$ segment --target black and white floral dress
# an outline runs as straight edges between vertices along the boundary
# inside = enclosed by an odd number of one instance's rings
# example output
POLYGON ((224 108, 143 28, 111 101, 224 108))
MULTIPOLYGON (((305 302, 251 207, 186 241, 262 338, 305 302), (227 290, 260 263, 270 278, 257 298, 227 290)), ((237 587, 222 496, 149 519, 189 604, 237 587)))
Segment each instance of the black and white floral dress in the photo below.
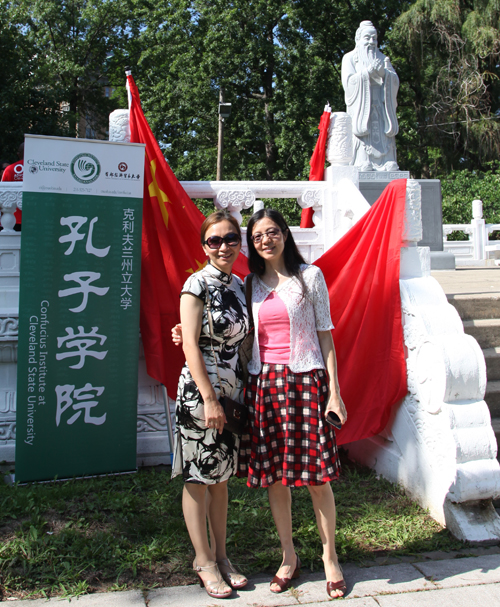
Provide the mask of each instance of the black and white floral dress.
MULTIPOLYGON (((211 299, 214 333, 213 345, 224 394, 243 403, 243 379, 238 360, 238 349, 247 334, 249 325, 243 283, 237 276, 226 274, 209 264, 187 280, 181 293, 191 293, 205 302, 199 344, 210 380, 218 397, 222 395, 211 345, 210 332, 207 314, 205 278, 211 299)), ((225 429, 221 435, 214 429, 205 427, 204 405, 203 400, 186 363, 182 370, 177 391, 175 443, 172 477, 182 474, 185 482, 212 484, 225 481, 236 473, 240 438, 225 429)))

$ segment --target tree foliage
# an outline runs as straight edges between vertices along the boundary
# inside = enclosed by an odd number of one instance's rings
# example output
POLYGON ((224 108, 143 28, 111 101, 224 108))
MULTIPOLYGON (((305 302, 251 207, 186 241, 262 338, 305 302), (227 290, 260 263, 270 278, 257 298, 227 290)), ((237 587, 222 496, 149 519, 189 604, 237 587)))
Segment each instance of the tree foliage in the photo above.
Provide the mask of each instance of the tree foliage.
POLYGON ((57 114, 53 100, 49 102, 34 74, 37 68, 37 57, 25 37, 9 19, 9 13, 4 2, 0 6, 0 51, 2 58, 0 65, 0 106, 2 110, 2 119, 0 123, 0 157, 5 160, 14 161, 17 157, 17 149, 23 138, 23 134, 31 128, 36 132, 44 132, 58 134, 57 125, 57 114))
POLYGON ((466 224, 472 221, 472 201, 478 199, 483 202, 483 217, 487 223, 500 223, 500 163, 490 163, 487 169, 483 171, 463 169, 450 172, 441 182, 443 201, 443 223, 459 223, 466 224))
POLYGON ((79 122, 83 117, 96 135, 105 129, 109 114, 116 106, 105 94, 105 85, 110 85, 117 65, 123 66, 129 41, 137 34, 137 25, 133 19, 132 0, 2 0, 0 46, 3 58, 2 67, 5 75, 1 89, 2 107, 7 107, 9 119, 3 122, 1 134, 1 153, 10 152, 18 146, 24 132, 43 134, 76 136, 79 122))
POLYGON ((462 167, 472 170, 486 168, 486 163, 497 158, 500 152, 500 65, 500 5, 497 0, 418 0, 399 16, 389 37, 389 44, 403 83, 400 95, 400 114, 402 130, 399 149, 401 161, 418 177, 437 177, 462 167))
POLYGON ((144 19, 145 27, 141 35, 143 49, 134 68, 148 118, 158 139, 164 143, 167 157, 181 179, 215 179, 218 120, 217 115, 219 88, 224 88, 226 101, 234 105, 225 132, 224 179, 307 179, 309 170, 308 162, 314 146, 320 116, 327 100, 337 112, 345 109, 340 78, 340 64, 343 53, 354 48, 354 33, 360 21, 369 13, 379 28, 381 41, 403 3, 394 0, 381 4, 373 1, 355 2, 332 0, 317 0, 313 3, 300 0, 174 0, 145 7, 144 19))
MULTIPOLYGON (((130 65, 141 92, 145 113, 174 171, 182 180, 215 179, 216 167, 219 89, 233 106, 225 131, 224 179, 307 179, 323 105, 329 101, 334 111, 346 110, 339 72, 342 56, 354 48, 354 34, 361 20, 371 19, 377 28, 380 48, 390 57, 400 76, 398 156, 400 166, 416 177, 438 177, 455 183, 458 169, 467 169, 463 179, 489 174, 488 163, 500 153, 500 25, 500 4, 495 0, 329 0, 59 0, 0 0, 0 51, 2 55, 0 156, 13 155, 24 132, 74 136, 81 116, 88 118, 95 133, 104 132, 108 114, 115 106, 125 107, 124 67, 130 65), (106 85, 115 91, 111 99, 102 94, 106 85)), ((481 194, 467 194, 467 203, 481 194)))

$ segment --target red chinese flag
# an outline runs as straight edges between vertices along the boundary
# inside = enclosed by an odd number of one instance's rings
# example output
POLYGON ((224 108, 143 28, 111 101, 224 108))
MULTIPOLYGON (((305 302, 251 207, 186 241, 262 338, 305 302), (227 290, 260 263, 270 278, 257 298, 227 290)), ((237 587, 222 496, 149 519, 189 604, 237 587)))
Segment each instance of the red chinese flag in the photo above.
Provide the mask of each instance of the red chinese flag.
MULTIPOLYGON (((165 385, 171 398, 175 398, 179 376, 184 360, 183 348, 174 346, 171 337, 171 328, 180 321, 179 298, 182 287, 189 276, 205 265, 206 257, 200 242, 200 227, 205 218, 190 198, 177 179, 166 161, 143 113, 138 90, 132 76, 127 76, 131 96, 130 119, 131 141, 146 144, 146 150, 143 213, 140 326, 148 374, 165 385)), ((235 272, 242 275, 248 273, 245 256, 240 256, 235 272)))
POLYGON ((407 394, 407 381, 399 284, 400 258, 405 208, 406 180, 396 180, 387 186, 375 204, 344 236, 315 262, 323 273, 329 290, 332 321, 336 328, 332 331, 337 355, 340 390, 348 412, 348 423, 336 434, 339 445, 376 435, 384 429, 388 421, 392 407, 407 394))
MULTIPOLYGON (((320 181, 324 180, 324 170, 326 150, 326 145, 331 115, 332 112, 324 111, 319 124, 318 128, 320 132, 313 154, 310 161, 310 168, 309 181, 320 181)), ((312 218, 313 216, 313 210, 311 206, 310 208, 302 209, 300 227, 303 228, 310 228, 314 227, 312 218)))

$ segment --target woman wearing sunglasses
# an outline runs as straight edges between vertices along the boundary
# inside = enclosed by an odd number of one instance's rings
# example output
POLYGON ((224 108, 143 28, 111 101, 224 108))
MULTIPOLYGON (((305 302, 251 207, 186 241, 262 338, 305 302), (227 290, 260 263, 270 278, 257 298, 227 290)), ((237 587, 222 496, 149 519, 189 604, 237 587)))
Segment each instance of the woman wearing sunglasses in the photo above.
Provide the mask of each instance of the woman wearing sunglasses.
POLYGON ((322 545, 328 598, 343 596, 346 588, 335 550, 336 510, 330 482, 338 477, 340 466, 332 423, 340 427, 348 418, 339 391, 327 286, 319 268, 305 263, 281 214, 273 209, 262 209, 251 217, 247 230, 250 271, 254 273, 252 284, 252 312, 255 328, 255 337, 252 360, 248 364, 249 377, 246 388, 245 401, 249 410, 249 434, 242 437, 240 453, 239 476, 246 476, 249 487, 267 487, 271 509, 280 539, 284 559, 271 584, 271 591, 278 593, 289 589, 292 579, 299 577, 301 564, 293 544, 290 487, 306 485, 311 495, 322 545))
POLYGON ((232 588, 243 588, 248 580, 234 569, 226 554, 226 525, 228 500, 227 481, 236 471, 240 438, 224 428, 225 416, 218 399, 221 394, 242 402, 243 382, 240 367, 237 363, 239 346, 246 336, 249 328, 244 288, 241 280, 230 272, 241 248, 241 232, 237 221, 226 211, 217 211, 206 218, 201 227, 201 241, 209 263, 186 281, 181 294, 180 309, 183 349, 187 360, 179 380, 176 407, 176 437, 172 476, 182 475, 184 480, 183 499, 183 513, 196 556, 193 566, 199 577, 201 586, 214 598, 228 598, 232 588), (207 303, 211 305, 212 331, 207 312, 207 303), (210 526, 211 546, 208 539, 206 522, 208 516, 210 526))

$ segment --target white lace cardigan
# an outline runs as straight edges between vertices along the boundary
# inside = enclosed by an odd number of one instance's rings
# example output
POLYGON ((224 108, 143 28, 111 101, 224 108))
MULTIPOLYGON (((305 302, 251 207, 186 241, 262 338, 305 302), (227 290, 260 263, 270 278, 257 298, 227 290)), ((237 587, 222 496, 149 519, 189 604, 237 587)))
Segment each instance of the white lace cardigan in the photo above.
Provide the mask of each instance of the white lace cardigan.
POLYGON ((252 310, 255 327, 255 336, 252 359, 248 365, 248 372, 254 375, 260 374, 261 368, 258 333, 260 307, 271 292, 275 291, 283 302, 288 312, 290 323, 290 357, 288 366, 292 372, 300 373, 325 367, 316 331, 326 331, 334 328, 331 320, 328 290, 321 270, 313 265, 302 265, 301 269, 303 278, 308 290, 306 296, 302 297, 302 288, 299 281, 295 278, 291 278, 275 289, 270 288, 255 275, 252 281, 252 310))

